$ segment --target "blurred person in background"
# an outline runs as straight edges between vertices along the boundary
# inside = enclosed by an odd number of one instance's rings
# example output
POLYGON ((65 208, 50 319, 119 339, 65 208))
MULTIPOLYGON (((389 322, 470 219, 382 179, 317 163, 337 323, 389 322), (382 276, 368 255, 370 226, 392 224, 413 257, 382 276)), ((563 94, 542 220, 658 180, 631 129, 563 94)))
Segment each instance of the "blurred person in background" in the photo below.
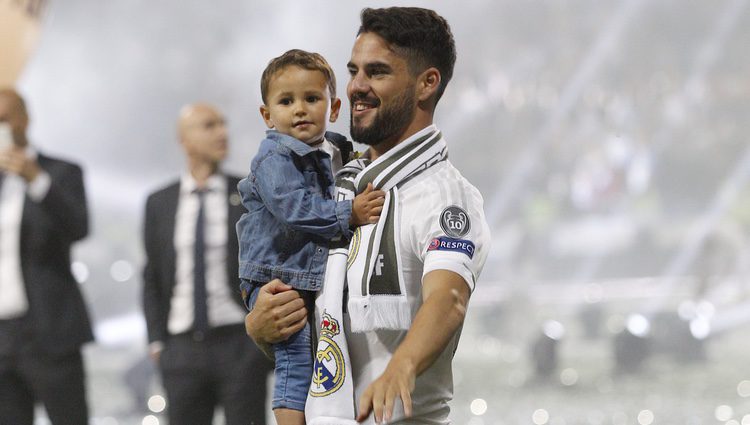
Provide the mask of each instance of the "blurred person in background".
POLYGON ((245 311, 239 292, 238 265, 238 243, 234 227, 244 211, 236 188, 240 178, 222 173, 220 166, 227 154, 228 138, 224 116, 213 106, 197 103, 186 106, 181 110, 178 121, 179 140, 187 159, 187 169, 179 179, 150 195, 146 203, 144 229, 146 263, 143 273, 144 284, 143 297, 151 357, 158 363, 167 397, 169 422, 176 425, 211 424, 217 404, 223 407, 227 425, 265 424, 266 379, 272 365, 245 335, 243 323, 245 311))
POLYGON ((89 423, 85 386, 85 372, 80 347, 93 339, 89 317, 78 284, 71 273, 70 258, 71 245, 88 234, 88 217, 82 172, 78 165, 43 155, 30 146, 26 132, 29 120, 24 100, 15 90, 5 88, 0 90, 0 424, 33 425, 35 401, 43 404, 53 425, 77 425, 89 423))

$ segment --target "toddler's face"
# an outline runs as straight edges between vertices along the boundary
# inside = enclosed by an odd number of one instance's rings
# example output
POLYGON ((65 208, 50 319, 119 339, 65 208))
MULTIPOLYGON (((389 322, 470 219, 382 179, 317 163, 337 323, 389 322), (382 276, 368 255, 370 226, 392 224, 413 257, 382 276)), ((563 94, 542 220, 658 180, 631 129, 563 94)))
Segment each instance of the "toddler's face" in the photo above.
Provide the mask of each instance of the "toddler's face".
POLYGON ((340 100, 336 99, 331 100, 326 79, 322 72, 315 70, 308 70, 295 66, 290 66, 281 70, 272 77, 269 86, 266 105, 261 106, 260 111, 267 126, 280 132, 296 138, 309 145, 314 145, 322 141, 328 122, 333 122, 337 119, 340 106, 340 100))

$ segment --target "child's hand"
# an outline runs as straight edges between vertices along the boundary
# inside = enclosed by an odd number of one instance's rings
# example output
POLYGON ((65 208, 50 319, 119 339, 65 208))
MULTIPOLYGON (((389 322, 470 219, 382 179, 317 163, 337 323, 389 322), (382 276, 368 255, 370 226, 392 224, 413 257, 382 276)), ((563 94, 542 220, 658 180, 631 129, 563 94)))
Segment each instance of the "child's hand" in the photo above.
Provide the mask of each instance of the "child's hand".
POLYGON ((352 208, 352 214, 350 220, 350 225, 355 226, 360 226, 366 224, 376 223, 381 215, 384 202, 385 192, 380 190, 373 190, 372 184, 368 183, 366 189, 354 198, 352 208))

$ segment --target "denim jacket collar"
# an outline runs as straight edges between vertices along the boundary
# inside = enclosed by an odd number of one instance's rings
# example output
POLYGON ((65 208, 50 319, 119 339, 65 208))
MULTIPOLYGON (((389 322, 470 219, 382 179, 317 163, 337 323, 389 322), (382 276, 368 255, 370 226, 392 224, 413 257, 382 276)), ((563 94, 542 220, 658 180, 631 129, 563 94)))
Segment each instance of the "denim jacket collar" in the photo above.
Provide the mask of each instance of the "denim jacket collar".
POLYGON ((280 133, 275 130, 266 130, 266 138, 276 141, 296 154, 301 157, 317 150, 316 148, 313 148, 299 140, 291 136, 280 133))

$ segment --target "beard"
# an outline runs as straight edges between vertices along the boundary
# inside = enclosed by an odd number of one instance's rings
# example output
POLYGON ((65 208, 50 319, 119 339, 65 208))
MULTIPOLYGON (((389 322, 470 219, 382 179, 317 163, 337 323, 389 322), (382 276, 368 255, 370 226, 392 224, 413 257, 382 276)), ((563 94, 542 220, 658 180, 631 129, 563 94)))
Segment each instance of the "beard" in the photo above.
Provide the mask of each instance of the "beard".
MULTIPOLYGON (((385 104, 378 102, 380 108, 370 125, 366 127, 359 125, 355 125, 353 117, 353 109, 350 114, 350 132, 353 140, 357 142, 370 146, 376 145, 388 140, 400 134, 413 120, 415 113, 414 107, 415 103, 415 96, 412 87, 408 87, 401 96, 397 96, 391 104, 385 104)), ((365 97, 354 94, 351 100, 352 105, 357 100, 365 97)))

